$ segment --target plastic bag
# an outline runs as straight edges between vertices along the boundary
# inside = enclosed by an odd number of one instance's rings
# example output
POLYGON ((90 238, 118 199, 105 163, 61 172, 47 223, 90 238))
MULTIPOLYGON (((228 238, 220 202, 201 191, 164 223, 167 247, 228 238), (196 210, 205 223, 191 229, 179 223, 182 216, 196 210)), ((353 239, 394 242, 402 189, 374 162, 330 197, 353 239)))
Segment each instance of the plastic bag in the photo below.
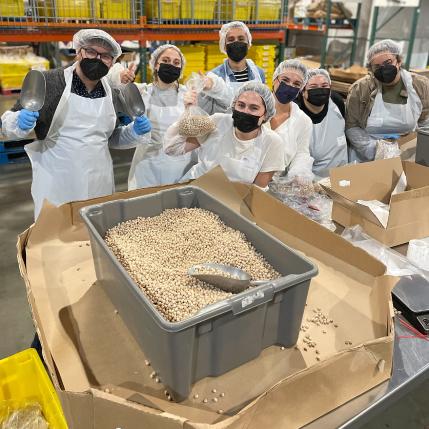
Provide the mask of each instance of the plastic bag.
POLYGON ((387 268, 387 275, 397 276, 399 277, 403 276, 420 275, 429 280, 429 273, 422 270, 406 257, 384 245, 371 237, 366 233, 360 225, 356 225, 352 227, 348 227, 343 231, 342 236, 356 246, 365 250, 370 254, 382 262, 387 268))
POLYGON ((271 182, 271 188, 274 193, 280 195, 290 195, 309 196, 314 194, 314 187, 313 182, 314 174, 310 171, 312 170, 304 169, 298 172, 296 168, 294 171, 289 172, 286 176, 282 177, 277 177, 275 182, 271 182))
MULTIPOLYGON (((178 122, 178 128, 180 136, 193 137, 202 136, 215 130, 216 128, 215 124, 208 114, 203 110, 197 106, 188 106, 181 115, 178 122)), ((207 84, 207 77, 198 74, 194 72, 185 80, 185 85, 188 90, 195 90, 198 94, 202 92, 207 84)))
POLYGON ((337 228, 332 221, 332 209, 333 201, 327 196, 321 195, 316 192, 312 181, 314 177, 313 172, 302 170, 298 176, 296 171, 289 172, 287 176, 278 178, 276 182, 270 184, 270 189, 280 201, 309 218, 315 221, 333 231, 337 228))
POLYGON ((374 160, 379 160, 392 158, 401 156, 402 152, 399 148, 397 141, 392 142, 385 140, 379 140, 377 149, 374 160))
POLYGON ((24 407, 18 408, 16 404, 8 403, 3 409, 0 414, 4 419, 0 419, 1 429, 49 429, 49 424, 45 419, 43 415, 41 406, 37 403, 27 403, 24 407))

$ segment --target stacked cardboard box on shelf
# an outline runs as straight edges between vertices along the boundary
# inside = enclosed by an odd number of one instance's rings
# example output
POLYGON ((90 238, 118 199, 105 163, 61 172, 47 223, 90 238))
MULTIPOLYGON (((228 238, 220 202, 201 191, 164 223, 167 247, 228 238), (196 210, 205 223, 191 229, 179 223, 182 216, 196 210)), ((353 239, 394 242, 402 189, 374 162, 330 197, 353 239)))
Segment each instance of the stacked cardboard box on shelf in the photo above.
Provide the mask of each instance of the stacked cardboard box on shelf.
MULTIPOLYGON (((328 0, 313 0, 307 10, 307 17, 310 18, 322 18, 322 19, 326 18, 327 12, 328 0)), ((336 3, 332 2, 331 9, 330 18, 333 19, 351 18, 351 11, 345 7, 343 3, 336 3), (346 17, 344 15, 339 6, 340 4, 345 13, 346 17)))
POLYGON ((332 83, 331 87, 333 91, 347 95, 349 88, 353 83, 362 78, 367 74, 367 68, 358 65, 354 65, 345 70, 331 68, 329 72, 331 77, 332 83))

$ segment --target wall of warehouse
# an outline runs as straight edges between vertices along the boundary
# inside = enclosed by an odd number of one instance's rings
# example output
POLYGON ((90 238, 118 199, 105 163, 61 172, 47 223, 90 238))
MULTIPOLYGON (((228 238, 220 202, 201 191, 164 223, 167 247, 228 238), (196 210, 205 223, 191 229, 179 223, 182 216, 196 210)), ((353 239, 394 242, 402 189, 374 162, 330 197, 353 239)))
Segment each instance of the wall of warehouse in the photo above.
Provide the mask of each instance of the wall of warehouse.
MULTIPOLYGON (((426 68, 428 60, 429 42, 427 35, 429 32, 429 1, 422 1, 415 38, 411 63, 412 67, 426 68)), ((373 11, 373 0, 367 0, 362 3, 355 63, 365 67, 365 55, 369 46, 369 42, 371 31, 373 11)), ((403 38, 408 38, 410 34, 413 18, 414 8, 405 8, 382 29, 377 33, 377 37, 390 38, 388 37, 403 38)), ((291 31, 289 37, 288 46, 306 46, 308 55, 321 55, 323 37, 322 33, 310 31, 291 31)), ((349 39, 338 39, 330 38, 328 42, 327 55, 336 57, 343 51, 349 42, 349 39)), ((387 8, 379 8, 378 26, 397 9, 393 7, 387 8)), ((330 30, 330 36, 352 36, 354 32, 347 30, 330 30)), ((345 2, 346 7, 352 11, 353 16, 356 16, 357 4, 345 2)), ((408 42, 403 43, 404 61, 406 60, 406 55, 408 47, 408 42)), ((343 57, 347 67, 350 56, 350 49, 343 57)))

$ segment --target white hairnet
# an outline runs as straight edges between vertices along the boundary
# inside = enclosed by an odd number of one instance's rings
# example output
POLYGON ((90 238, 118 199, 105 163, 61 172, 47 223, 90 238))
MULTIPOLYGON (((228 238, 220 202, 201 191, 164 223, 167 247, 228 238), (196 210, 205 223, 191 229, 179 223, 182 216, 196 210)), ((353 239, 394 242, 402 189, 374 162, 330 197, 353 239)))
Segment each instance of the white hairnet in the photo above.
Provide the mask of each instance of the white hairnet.
POLYGON ((326 70, 322 69, 309 69, 307 72, 307 77, 306 86, 312 78, 316 76, 323 76, 327 78, 330 86, 331 84, 331 80, 329 74, 326 70))
POLYGON ((307 81, 307 68, 304 64, 297 60, 292 59, 286 60, 279 64, 279 65, 274 72, 273 77, 273 81, 279 76, 284 73, 289 72, 295 73, 301 76, 303 80, 303 83, 300 89, 304 88, 307 81))
POLYGON ((389 53, 395 55, 401 55, 401 49, 399 45, 395 41, 388 39, 377 42, 369 48, 367 55, 367 63, 369 64, 372 59, 380 54, 385 53, 389 53))
POLYGON ((264 84, 260 82, 250 81, 242 86, 237 92, 234 97, 231 103, 231 108, 234 109, 239 96, 245 92, 254 92, 260 95, 263 100, 265 104, 266 110, 266 118, 263 123, 265 123, 271 120, 274 116, 276 112, 275 107, 275 100, 273 95, 270 89, 264 84))
POLYGON ((183 75, 183 71, 185 67, 186 61, 186 60, 179 48, 177 46, 170 44, 166 44, 160 46, 153 52, 149 61, 149 67, 151 70, 153 74, 154 72, 156 63, 158 58, 162 53, 164 51, 167 49, 173 49, 177 51, 180 55, 181 57, 181 78, 183 75))
POLYGON ((239 21, 235 21, 223 25, 220 30, 219 33, 220 38, 219 45, 220 50, 223 54, 227 53, 225 48, 226 40, 227 35, 230 30, 234 28, 240 28, 244 30, 246 32, 248 39, 249 46, 251 46, 252 37, 248 28, 245 24, 239 21))
POLYGON ((97 29, 84 29, 86 30, 81 30, 76 33, 73 38, 73 46, 77 53, 83 47, 91 45, 99 46, 108 50, 114 58, 114 63, 122 53, 120 45, 116 42, 114 38, 104 31, 97 29))

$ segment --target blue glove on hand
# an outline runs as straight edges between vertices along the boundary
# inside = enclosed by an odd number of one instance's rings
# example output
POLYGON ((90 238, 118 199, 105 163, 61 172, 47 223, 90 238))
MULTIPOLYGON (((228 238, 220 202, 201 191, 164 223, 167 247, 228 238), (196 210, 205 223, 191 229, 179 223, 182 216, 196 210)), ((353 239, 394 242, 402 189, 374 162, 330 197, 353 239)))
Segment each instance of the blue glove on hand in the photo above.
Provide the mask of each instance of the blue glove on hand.
POLYGON ((147 117, 143 116, 144 117, 139 117, 135 118, 134 122, 133 127, 134 132, 138 135, 142 135, 147 133, 151 131, 151 127, 150 122, 147 117))
POLYGON ((39 117, 39 112, 37 111, 30 111, 23 109, 19 112, 18 119, 18 125, 21 130, 28 130, 33 128, 34 127, 38 117, 39 117))

